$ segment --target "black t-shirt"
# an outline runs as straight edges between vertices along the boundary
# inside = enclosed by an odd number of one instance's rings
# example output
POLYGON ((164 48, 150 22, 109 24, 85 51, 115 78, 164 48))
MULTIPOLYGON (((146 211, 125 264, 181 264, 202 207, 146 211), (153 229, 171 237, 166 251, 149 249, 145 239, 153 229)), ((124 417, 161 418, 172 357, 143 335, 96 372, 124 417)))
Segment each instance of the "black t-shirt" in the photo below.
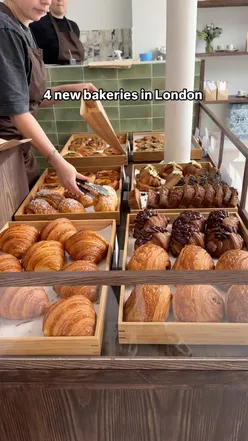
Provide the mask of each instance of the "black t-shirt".
MULTIPOLYGON (((43 59, 46 64, 69 64, 69 62, 64 61, 62 62, 58 60, 59 52, 59 45, 57 35, 50 17, 48 13, 46 16, 41 19, 37 22, 33 22, 30 26, 31 29, 36 41, 39 48, 43 49, 43 59)), ((54 18, 61 33, 62 32, 69 32, 69 27, 66 18, 60 19, 54 18)), ((70 23, 74 32, 79 39, 80 36, 80 31, 78 26, 74 21, 68 20, 70 23)))

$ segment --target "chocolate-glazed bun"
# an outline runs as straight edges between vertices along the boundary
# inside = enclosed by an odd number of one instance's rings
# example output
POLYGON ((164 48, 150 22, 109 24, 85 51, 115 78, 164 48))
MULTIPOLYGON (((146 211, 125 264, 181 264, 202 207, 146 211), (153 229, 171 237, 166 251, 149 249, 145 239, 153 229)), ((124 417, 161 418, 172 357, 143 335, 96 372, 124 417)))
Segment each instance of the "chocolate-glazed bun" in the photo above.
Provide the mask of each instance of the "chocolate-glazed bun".
POLYGON ((206 248, 210 255, 214 257, 220 258, 224 253, 230 250, 242 250, 244 245, 244 241, 242 237, 236 232, 230 231, 230 227, 222 225, 223 226, 210 231, 207 235, 206 248))
POLYGON ((140 232, 141 231, 142 231, 147 220, 154 216, 156 216, 158 215, 157 211, 156 211, 152 209, 144 209, 144 210, 138 213, 135 219, 134 224, 134 232, 133 237, 136 238, 137 238, 140 232))
POLYGON ((178 220, 179 220, 185 224, 189 224, 193 226, 198 227, 201 232, 204 232, 205 228, 206 219, 205 218, 200 212, 194 211, 187 211, 180 213, 179 217, 174 221, 173 226, 173 227, 177 225, 178 220))
POLYGON ((155 226, 142 230, 142 231, 138 237, 135 242, 135 250, 139 247, 145 244, 150 243, 160 246, 166 251, 168 251, 170 243, 170 234, 167 230, 167 229, 162 227, 156 226, 155 226))
POLYGON ((233 285, 228 291, 225 298, 226 314, 228 321, 238 323, 248 323, 248 285, 233 285))
POLYGON ((225 227, 229 227, 230 232, 235 231, 233 232, 238 232, 240 223, 238 218, 235 216, 229 216, 229 215, 228 211, 224 210, 218 210, 210 213, 207 220, 207 230, 210 230, 219 228, 223 226, 225 227))
POLYGON ((200 248, 205 248, 205 237, 204 233, 200 232, 199 228, 193 225, 188 224, 184 223, 178 218, 176 226, 172 229, 170 246, 171 252, 174 257, 178 257, 183 248, 187 245, 196 245, 202 247, 200 248))

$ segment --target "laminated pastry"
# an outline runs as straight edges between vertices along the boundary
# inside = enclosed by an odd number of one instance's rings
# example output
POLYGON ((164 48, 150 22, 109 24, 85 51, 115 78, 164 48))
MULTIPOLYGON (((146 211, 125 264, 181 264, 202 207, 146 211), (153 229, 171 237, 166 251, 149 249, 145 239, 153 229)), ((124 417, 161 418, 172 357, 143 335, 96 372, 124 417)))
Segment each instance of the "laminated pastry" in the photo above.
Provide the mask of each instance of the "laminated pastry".
POLYGON ((183 187, 183 196, 180 204, 180 208, 189 208, 195 196, 195 190, 194 186, 191 186, 187 184, 186 183, 183 187))
POLYGON ((97 264, 101 262, 107 255, 108 249, 108 243, 101 235, 94 231, 84 229, 79 231, 68 239, 65 243, 65 248, 68 253, 73 260, 85 260, 97 264))
POLYGON ((129 322, 162 322, 166 320, 169 314, 170 307, 172 296, 170 288, 168 286, 156 285, 140 285, 135 288, 128 299, 125 303, 124 308, 124 321, 129 322))
POLYGON ((169 201, 170 191, 169 189, 163 186, 162 186, 160 190, 159 196, 160 194, 159 208, 161 208, 168 209, 169 205, 169 201))
POLYGON ((135 242, 135 250, 139 247, 145 244, 150 243, 160 246, 166 251, 168 251, 170 243, 170 234, 166 229, 166 228, 155 226, 154 227, 150 227, 141 231, 138 237, 135 242))
POLYGON ((81 195, 75 195, 68 190, 65 190, 64 194, 65 198, 73 199, 77 201, 85 207, 83 208, 89 208, 87 207, 93 206, 94 202, 94 196, 93 198, 90 194, 86 194, 88 195, 82 193, 81 195))
POLYGON ((65 218, 60 218, 48 223, 48 224, 43 227, 41 231, 40 238, 42 241, 49 240, 57 241, 64 245, 66 240, 70 238, 71 236, 77 232, 76 228, 70 220, 65 218))
POLYGON ((205 194, 204 199, 202 205, 203 207, 208 208, 212 207, 214 198, 215 198, 215 191, 214 187, 210 184, 206 183, 208 184, 203 185, 203 187, 205 190, 205 194))
POLYGON ((195 193, 194 197, 191 202, 190 208, 199 208, 202 206, 205 196, 205 190, 202 186, 198 184, 194 184, 194 187, 195 193))
POLYGON ((233 231, 230 231, 230 227, 228 227, 224 226, 209 231, 207 235, 206 246, 207 251, 214 257, 219 258, 226 252, 230 250, 242 250, 244 245, 244 241, 242 237, 237 233, 233 231))
POLYGON ((106 185, 111 187, 115 190, 118 190, 119 188, 119 180, 112 180, 111 178, 107 178, 101 177, 103 178, 98 178, 95 180, 95 184, 98 185, 102 186, 106 185))
POLYGON ((150 209, 146 209, 138 213, 134 221, 134 233, 132 237, 137 238, 140 233, 143 229, 145 229, 156 226, 167 228, 168 225, 170 221, 170 218, 163 214, 158 214, 157 210, 150 209))
POLYGON ((224 302, 218 291, 212 285, 189 285, 187 286, 177 286, 173 298, 173 312, 176 321, 183 322, 204 322, 209 323, 220 322, 223 320, 225 312, 224 307, 224 302))
POLYGON ((226 252, 221 256, 216 265, 216 270, 248 270, 248 252, 243 250, 231 250, 226 252))
POLYGON ((26 251, 34 244, 39 240, 40 233, 36 228, 29 225, 22 224, 18 225, 14 225, 0 233, 0 250, 6 253, 14 256, 18 259, 21 259, 26 251))
POLYGON ((166 165, 165 166, 159 173, 160 177, 164 179, 174 171, 177 171, 181 173, 181 174, 183 173, 183 169, 180 165, 175 162, 171 162, 166 165))
POLYGON ((50 172, 46 177, 44 182, 47 184, 57 184, 59 183, 55 170, 54 172, 50 172))
POLYGON ((141 169, 139 174, 136 177, 136 185, 139 190, 143 191, 147 191, 149 188, 154 189, 158 189, 161 185, 161 179, 156 168, 155 167, 151 165, 147 165, 141 169))
POLYGON ((128 202, 131 209, 132 210, 139 210, 141 209, 141 205, 140 192, 136 187, 135 189, 130 191, 128 194, 128 202))
POLYGON ((228 291, 225 297, 225 304, 227 320, 230 322, 239 323, 248 323, 248 285, 233 285, 228 291))
POLYGON ((152 190, 148 190, 147 207, 148 209, 152 208, 154 209, 158 209, 159 207, 159 202, 160 198, 159 193, 152 190))
POLYGON ((83 175, 88 178, 88 181, 92 183, 94 183, 96 178, 96 174, 91 172, 83 172, 83 175))
POLYGON ((84 156, 80 153, 75 151, 68 150, 66 155, 63 156, 66 158, 75 158, 82 157, 84 156))
POLYGON ((10 254, 0 254, 0 272, 22 272, 22 267, 18 259, 12 255, 10 254))
POLYGON ((58 210, 58 207, 61 202, 65 199, 64 196, 57 192, 53 192, 53 191, 46 189, 47 190, 43 189, 44 190, 41 190, 36 194, 35 199, 42 199, 49 203, 54 209, 58 210))
POLYGON ((188 164, 183 167, 183 172, 184 176, 188 175, 192 175, 194 176, 198 174, 201 169, 202 171, 202 165, 199 163, 193 160, 188 163, 188 164))
POLYGON ((64 191, 65 191, 64 187, 61 186, 56 184, 43 184, 40 188, 39 186, 39 191, 44 190, 49 190, 53 192, 54 193, 58 193, 62 195, 64 195, 64 191))
POLYGON ((97 180, 102 179, 110 179, 112 181, 119 181, 120 179, 120 173, 118 171, 114 170, 101 170, 96 173, 96 178, 97 180))
POLYGON ((58 207, 58 211, 61 213, 83 213, 86 211, 83 205, 74 199, 66 198, 64 198, 60 203, 58 207))
POLYGON ((105 148, 104 153, 107 156, 114 156, 121 155, 121 152, 114 148, 108 147, 109 148, 105 148))
POLYGON ((58 210, 54 209, 48 202, 43 199, 33 199, 25 208, 25 213, 28 214, 37 214, 41 215, 56 214, 58 213, 58 210))
POLYGON ((96 322, 96 314, 93 306, 89 299, 83 296, 73 296, 66 299, 62 299, 51 305, 46 310, 43 322, 43 332, 45 337, 66 336, 93 336, 95 332, 96 322))
POLYGON ((216 184, 214 187, 215 192, 215 196, 212 203, 213 207, 219 208, 223 207, 224 193, 223 186, 220 184, 216 184))
POLYGON ((179 183, 183 175, 181 171, 177 170, 174 170, 171 174, 167 175, 165 184, 164 185, 165 188, 171 189, 179 183))
POLYGON ((96 212, 112 212, 117 210, 118 206, 118 197, 116 192, 112 187, 103 185, 103 189, 104 188, 108 191, 108 195, 100 195, 100 194, 95 198, 94 203, 94 208, 96 212))
POLYGON ((12 320, 19 320, 30 319, 41 316, 49 305, 48 297, 46 291, 41 287, 11 287, 7 288, 2 288, 0 294, 0 316, 12 320))
POLYGON ((184 191, 182 187, 175 187, 171 189, 169 193, 168 204, 168 208, 171 209, 177 209, 180 205, 183 197, 184 191))
POLYGON ((196 245, 202 248, 205 248, 205 235, 199 229, 199 228, 189 224, 184 223, 178 218, 176 225, 173 225, 171 236, 170 246, 171 252, 174 257, 178 257, 182 250, 186 245, 196 245))
POLYGON ((139 247, 134 253, 129 262, 127 268, 129 270, 163 270, 170 269, 171 265, 169 256, 166 251, 162 248, 160 246, 148 243, 139 247))
POLYGON ((214 262, 210 255, 207 252, 207 251, 200 247, 195 245, 186 245, 182 250, 180 254, 177 258, 172 269, 177 270, 210 270, 214 269, 214 262))
POLYGON ((43 272, 50 271, 60 271, 64 264, 64 250, 63 246, 60 242, 51 240, 49 241, 41 241, 32 245, 24 255, 22 261, 23 266, 26 272, 27 271, 43 272))
POLYGON ((205 217, 199 212, 190 210, 192 211, 187 211, 180 213, 176 220, 173 223, 173 227, 175 227, 179 221, 179 219, 185 224, 190 224, 195 227, 199 228, 200 231, 203 232, 205 231, 205 227, 206 221, 205 217))
POLYGON ((235 216, 229 215, 228 211, 224 210, 218 210, 210 213, 207 220, 207 230, 209 231, 217 228, 224 227, 228 227, 230 232, 235 231, 233 232, 238 232, 240 223, 238 218, 235 216))
MULTIPOLYGON (((97 290, 98 290, 97 286, 55 286, 53 289, 60 297, 65 298, 71 297, 75 295, 79 295, 84 296, 93 302, 97 300, 97 290)), ((67 264, 63 267, 62 271, 71 272, 98 271, 98 266, 92 262, 80 260, 72 263, 67 264)))

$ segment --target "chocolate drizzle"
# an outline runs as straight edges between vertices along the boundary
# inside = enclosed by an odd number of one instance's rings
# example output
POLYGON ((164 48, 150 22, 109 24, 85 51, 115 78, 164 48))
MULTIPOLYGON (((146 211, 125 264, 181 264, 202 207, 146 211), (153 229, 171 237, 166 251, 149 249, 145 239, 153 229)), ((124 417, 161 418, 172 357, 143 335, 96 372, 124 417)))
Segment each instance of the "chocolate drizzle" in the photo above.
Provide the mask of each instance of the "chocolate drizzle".
POLYGON ((187 245, 193 233, 197 233, 200 232, 199 228, 193 225, 188 224, 184 223, 181 219, 177 219, 176 224, 176 226, 174 221, 171 237, 171 240, 174 240, 178 242, 182 245, 187 245))
POLYGON ((136 238, 139 236, 140 232, 144 227, 144 226, 148 219, 149 219, 154 216, 158 216, 158 212, 156 210, 152 209, 144 209, 144 210, 138 213, 134 222, 134 232, 133 237, 136 238))
POLYGON ((157 226, 153 226, 155 227, 152 227, 142 230, 139 235, 135 242, 135 249, 136 249, 142 245, 144 245, 152 240, 154 236, 154 234, 159 233, 166 234, 169 241, 169 233, 166 228, 161 227, 157 226))

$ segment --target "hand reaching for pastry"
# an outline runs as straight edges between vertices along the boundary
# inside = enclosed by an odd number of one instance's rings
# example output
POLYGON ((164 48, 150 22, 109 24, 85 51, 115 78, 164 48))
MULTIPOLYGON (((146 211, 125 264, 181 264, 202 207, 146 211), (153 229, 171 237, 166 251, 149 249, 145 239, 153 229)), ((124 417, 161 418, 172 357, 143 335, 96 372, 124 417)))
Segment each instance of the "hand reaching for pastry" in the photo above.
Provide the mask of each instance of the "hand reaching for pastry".
POLYGON ((72 193, 76 195, 82 195, 82 193, 79 189, 76 183, 76 179, 86 180, 88 181, 87 177, 77 172, 76 168, 67 162, 63 157, 59 155, 55 155, 54 160, 52 165, 53 165, 56 170, 57 177, 59 181, 60 185, 61 185, 72 193))

